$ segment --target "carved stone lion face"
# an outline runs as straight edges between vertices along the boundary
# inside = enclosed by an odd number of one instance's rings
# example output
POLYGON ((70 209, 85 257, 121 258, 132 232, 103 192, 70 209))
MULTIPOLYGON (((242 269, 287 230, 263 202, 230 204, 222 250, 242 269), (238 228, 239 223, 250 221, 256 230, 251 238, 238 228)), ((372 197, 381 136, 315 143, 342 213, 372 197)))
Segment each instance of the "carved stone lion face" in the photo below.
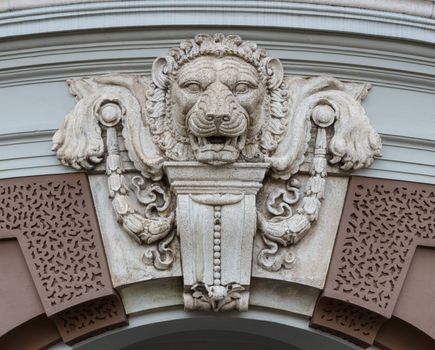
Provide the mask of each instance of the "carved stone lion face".
POLYGON ((205 56, 196 59, 182 66, 173 84, 171 93, 172 99, 171 111, 174 122, 174 126, 179 134, 189 137, 191 147, 197 160, 205 163, 214 164, 230 163, 236 161, 245 146, 246 140, 256 135, 264 122, 264 108, 267 97, 266 88, 256 68, 240 58, 232 56, 221 57, 205 56))
POLYGON ((283 80, 283 69, 279 60, 270 57, 265 50, 257 48, 253 42, 243 41, 239 36, 218 34, 212 36, 201 34, 194 38, 183 41, 178 48, 171 49, 169 53, 156 59, 153 65, 152 83, 147 96, 147 108, 148 122, 154 141, 169 159, 178 161, 193 160, 215 165, 230 163, 240 160, 249 161, 258 161, 271 154, 276 148, 284 132, 287 121, 287 108, 286 93, 281 87, 283 80))

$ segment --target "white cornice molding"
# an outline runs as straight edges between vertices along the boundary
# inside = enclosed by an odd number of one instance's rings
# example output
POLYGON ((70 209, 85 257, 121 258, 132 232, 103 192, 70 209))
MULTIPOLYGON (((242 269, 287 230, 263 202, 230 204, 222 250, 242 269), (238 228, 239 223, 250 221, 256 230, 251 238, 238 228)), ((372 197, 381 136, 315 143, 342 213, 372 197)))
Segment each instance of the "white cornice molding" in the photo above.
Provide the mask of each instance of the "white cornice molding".
MULTIPOLYGON (((33 8, 0 13, 0 38, 66 31, 112 28, 134 27, 204 25, 283 28, 292 29, 331 31, 364 35, 370 35, 435 43, 435 18, 428 18, 433 16, 433 3, 423 3, 417 12, 417 6, 405 5, 406 12, 415 14, 430 13, 427 17, 391 12, 378 10, 383 6, 370 5, 371 9, 349 7, 351 2, 360 7, 357 2, 349 0, 347 6, 335 6, 340 3, 346 4, 346 1, 324 1, 333 5, 280 1, 276 0, 264 1, 243 0, 235 2, 230 0, 221 0, 217 2, 198 0, 184 0, 175 2, 171 0, 156 0, 152 1, 136 0, 138 1, 95 2, 33 8)), ((402 12, 401 7, 396 4, 397 11, 402 12)), ((390 10, 395 8, 390 0, 391 5, 390 10)), ((376 2, 366 0, 367 4, 376 2)))
MULTIPOLYGON (((435 89, 435 48, 423 44, 390 40, 383 38, 363 38, 330 33, 309 33, 310 41, 306 40, 306 33, 300 32, 259 29, 232 29, 225 32, 232 33, 237 32, 244 38, 253 40, 281 59, 287 73, 291 75, 309 75, 327 74, 349 80, 365 80, 377 85, 433 93, 435 89)), ((101 32, 101 33, 88 32, 80 34, 59 34, 41 37, 32 37, 22 40, 0 42, 0 87, 5 87, 52 82, 62 82, 72 77, 113 72, 124 72, 148 74, 153 60, 181 38, 191 36, 198 30, 191 27, 166 29, 164 33, 156 28, 101 32)), ((201 28, 202 32, 217 32, 223 28, 201 28)))
MULTIPOLYGON (((385 0, 381 1, 377 0, 300 0, 292 2, 319 4, 322 5, 330 5, 365 9, 382 11, 396 13, 400 13, 417 16, 426 17, 435 17, 435 1, 431 0, 385 0)), ((35 8, 40 8, 52 6, 67 5, 87 3, 105 2, 117 0, 40 0, 36 2, 31 0, 11 0, 0 3, 0 12, 13 11, 35 8)), ((293 0, 286 0, 290 2, 293 0)))

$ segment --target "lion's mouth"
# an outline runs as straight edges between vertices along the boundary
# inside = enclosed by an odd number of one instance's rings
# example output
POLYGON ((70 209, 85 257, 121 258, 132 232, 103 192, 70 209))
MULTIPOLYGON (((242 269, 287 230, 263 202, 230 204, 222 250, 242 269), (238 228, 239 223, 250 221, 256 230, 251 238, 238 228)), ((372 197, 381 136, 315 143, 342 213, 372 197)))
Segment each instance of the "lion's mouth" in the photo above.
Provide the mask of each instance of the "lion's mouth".
POLYGON ((192 135, 192 139, 193 143, 197 146, 196 148, 202 149, 206 148, 221 151, 219 150, 226 149, 234 148, 238 150, 243 149, 245 140, 244 135, 236 136, 238 137, 215 136, 203 137, 192 135))
POLYGON ((229 146, 237 148, 239 148, 238 145, 242 146, 240 149, 244 147, 243 146, 242 143, 244 140, 243 135, 237 137, 215 136, 204 137, 194 136, 193 134, 193 140, 196 145, 196 146, 203 147, 209 145, 214 145, 229 146))
POLYGON ((216 135, 205 137, 191 135, 191 141, 197 157, 197 160, 213 164, 231 163, 237 160, 240 152, 244 148, 245 142, 245 135, 241 135, 233 137, 228 136, 216 135))
POLYGON ((205 138, 208 143, 215 144, 221 144, 225 143, 226 144, 231 141, 231 139, 226 137, 220 136, 213 136, 205 138))

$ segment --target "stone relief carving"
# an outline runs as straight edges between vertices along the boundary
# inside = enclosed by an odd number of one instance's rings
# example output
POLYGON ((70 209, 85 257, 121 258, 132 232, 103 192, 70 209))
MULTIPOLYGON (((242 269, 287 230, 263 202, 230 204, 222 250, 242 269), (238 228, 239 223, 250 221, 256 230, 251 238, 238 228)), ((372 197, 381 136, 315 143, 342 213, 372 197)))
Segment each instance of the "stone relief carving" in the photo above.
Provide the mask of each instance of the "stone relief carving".
POLYGON ((182 41, 180 45, 154 61, 151 78, 139 75, 113 74, 68 81, 71 92, 77 99, 77 105, 53 137, 53 148, 64 165, 79 169, 91 170, 105 159, 109 193, 120 226, 138 243, 144 245, 143 262, 162 270, 171 268, 175 255, 173 249, 181 248, 186 308, 208 310, 247 309, 252 261, 268 271, 290 268, 297 257, 287 249, 296 244, 306 235, 321 213, 328 167, 336 166, 345 171, 370 166, 376 156, 380 156, 381 140, 370 124, 361 104, 371 85, 341 82, 331 77, 302 78, 285 76, 281 63, 251 42, 242 40, 239 36, 218 34, 213 35, 199 34, 195 38, 182 41), (256 205, 257 193, 269 181, 280 183, 279 188, 268 194, 265 206, 256 205), (129 160, 140 174, 127 181, 125 175, 125 162, 120 153, 120 143, 126 148, 129 160), (303 189, 297 177, 304 162, 309 163, 309 179, 303 189), (252 257, 253 239, 256 234, 261 236, 265 246, 256 257, 252 257))

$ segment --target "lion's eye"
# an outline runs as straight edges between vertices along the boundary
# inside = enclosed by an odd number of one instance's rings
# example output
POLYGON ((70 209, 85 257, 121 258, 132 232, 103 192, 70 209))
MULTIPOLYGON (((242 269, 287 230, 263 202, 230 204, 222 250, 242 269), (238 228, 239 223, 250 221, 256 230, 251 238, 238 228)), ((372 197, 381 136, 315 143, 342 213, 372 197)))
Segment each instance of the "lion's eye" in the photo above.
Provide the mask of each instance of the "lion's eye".
POLYGON ((202 91, 202 88, 200 84, 196 82, 188 82, 183 85, 183 88, 188 90, 189 92, 194 93, 198 93, 202 91))
POLYGON ((245 83, 239 83, 235 86, 234 91, 237 94, 242 94, 246 93, 250 91, 252 87, 249 84, 245 83))

